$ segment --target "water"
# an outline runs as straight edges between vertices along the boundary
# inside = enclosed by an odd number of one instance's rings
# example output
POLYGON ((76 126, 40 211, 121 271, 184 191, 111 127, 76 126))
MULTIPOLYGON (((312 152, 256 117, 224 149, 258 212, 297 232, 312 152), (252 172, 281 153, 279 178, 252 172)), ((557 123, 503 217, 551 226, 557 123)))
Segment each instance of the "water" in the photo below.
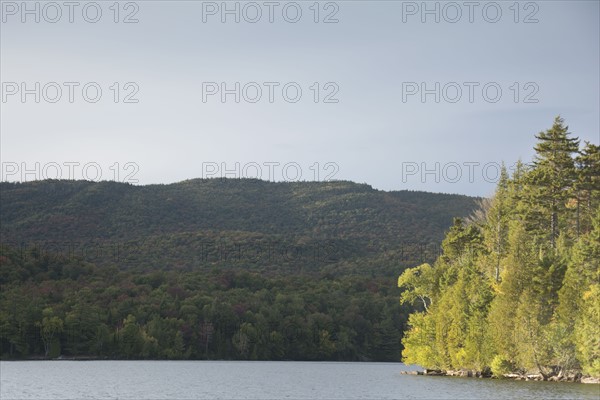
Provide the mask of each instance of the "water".
POLYGON ((503 381, 487 379, 400 375, 401 370, 415 369, 396 363, 271 362, 197 361, 25 361, 21 362, 0 362, 0 399, 241 399, 479 399, 600 399, 600 389, 598 385, 546 382, 503 381))

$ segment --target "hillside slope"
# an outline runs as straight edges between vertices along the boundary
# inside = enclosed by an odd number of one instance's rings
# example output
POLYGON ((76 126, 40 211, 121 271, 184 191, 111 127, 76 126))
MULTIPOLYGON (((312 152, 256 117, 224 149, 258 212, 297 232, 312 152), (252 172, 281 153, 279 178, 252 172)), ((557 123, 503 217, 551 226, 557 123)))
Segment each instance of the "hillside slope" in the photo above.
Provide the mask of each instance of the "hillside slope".
POLYGON ((465 196, 402 191, 388 192, 375 190, 368 185, 342 181, 330 182, 276 183, 255 180, 221 179, 208 180, 196 179, 168 185, 134 186, 117 182, 49 181, 0 184, 0 213, 2 242, 17 247, 36 247, 41 251, 77 256, 100 265, 113 264, 124 267, 147 268, 192 268, 217 265, 242 266, 261 269, 275 267, 310 270, 318 267, 333 272, 362 272, 397 275, 400 264, 411 264, 435 257, 437 246, 455 216, 465 216, 474 208, 476 199, 465 196))

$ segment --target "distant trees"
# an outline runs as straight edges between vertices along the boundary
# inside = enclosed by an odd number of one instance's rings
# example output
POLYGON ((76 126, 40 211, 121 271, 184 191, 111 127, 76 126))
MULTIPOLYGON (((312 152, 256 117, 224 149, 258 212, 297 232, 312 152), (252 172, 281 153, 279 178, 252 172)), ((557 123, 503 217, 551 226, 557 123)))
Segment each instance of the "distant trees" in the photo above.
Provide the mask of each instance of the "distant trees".
POLYGON ((397 303, 397 290, 387 279, 352 275, 322 278, 317 275, 275 274, 271 277, 241 269, 202 271, 116 271, 87 264, 75 278, 62 272, 66 264, 58 259, 24 258, 15 250, 5 246, 0 259, 0 269, 7 265, 22 268, 23 258, 32 265, 29 279, 14 278, 3 285, 0 294, 0 353, 3 358, 54 357, 91 357, 125 359, 181 359, 308 360, 370 360, 397 361, 400 357, 400 338, 408 311, 397 303), (45 268, 37 263, 53 265, 57 273, 52 280, 48 275, 45 268))
POLYGON ((483 212, 484 218, 474 218, 467 224, 457 219, 443 243, 443 253, 433 265, 426 264, 406 270, 399 278, 398 285, 404 289, 400 301, 423 305, 423 311, 410 314, 409 328, 404 337, 403 361, 431 368, 481 370, 490 366, 496 374, 535 371, 545 375, 557 370, 560 374, 579 370, 592 375, 600 375, 599 283, 600 279, 600 173, 600 154, 598 146, 588 143, 579 151, 579 140, 571 137, 562 119, 557 117, 550 129, 537 135, 536 155, 532 166, 517 165, 511 177, 504 170, 495 195, 483 212))

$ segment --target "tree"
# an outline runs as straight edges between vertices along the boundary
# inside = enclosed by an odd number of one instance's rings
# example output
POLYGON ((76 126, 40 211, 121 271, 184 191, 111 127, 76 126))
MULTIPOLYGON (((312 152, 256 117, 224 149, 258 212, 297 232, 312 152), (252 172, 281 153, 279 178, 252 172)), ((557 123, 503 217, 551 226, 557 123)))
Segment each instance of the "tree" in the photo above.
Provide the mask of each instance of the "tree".
POLYGON ((77 304, 66 314, 64 322, 64 328, 66 335, 65 352, 71 355, 76 355, 89 354, 93 345, 97 332, 97 328, 100 323, 100 313, 98 309, 83 302, 77 304))
POLYGON ((423 366, 427 368, 441 368, 442 364, 438 353, 433 345, 436 340, 435 322, 432 314, 428 313, 417 312, 410 314, 408 324, 409 328, 405 333, 402 341, 404 348, 402 352, 403 362, 407 364, 415 364, 423 366))
POLYGON ((594 215, 594 211, 600 203, 600 146, 587 142, 584 147, 575 159, 578 177, 575 187, 576 191, 576 203, 577 211, 576 228, 577 234, 589 232, 592 228, 592 219, 594 215))
POLYGON ((575 322, 575 342, 578 358, 581 363, 584 372, 596 376, 600 376, 600 270, 600 205, 593 219, 593 230, 588 234, 581 247, 583 265, 580 264, 580 270, 585 279, 581 286, 581 299, 578 316, 575 322))
POLYGON ((529 186, 528 200, 529 214, 533 227, 541 232, 548 231, 550 242, 553 248, 560 231, 560 217, 566 215, 568 200, 574 196, 573 185, 576 179, 576 169, 572 155, 578 152, 579 139, 570 137, 570 133, 559 115, 550 129, 535 136, 538 142, 534 148, 536 153, 533 163, 533 169, 529 172, 527 182, 529 186))
POLYGON ((581 318, 576 322, 576 343, 579 358, 581 361, 583 372, 595 376, 600 376, 600 337, 599 333, 600 313, 600 284, 594 283, 584 292, 581 318))
POLYGON ((489 209, 485 213, 485 220, 483 226, 484 242, 489 253, 492 258, 490 263, 493 269, 492 276, 496 283, 500 283, 500 276, 502 271, 501 264, 502 259, 506 256, 508 249, 507 243, 508 229, 508 223, 513 212, 512 207, 514 203, 511 200, 509 189, 509 177, 506 168, 502 165, 501 173, 496 192, 490 203, 489 209))
POLYGON ((144 341, 139 325, 134 315, 129 314, 123 322, 123 328, 118 333, 119 350, 122 355, 127 358, 139 358, 141 357, 144 341))
POLYGON ((40 330, 41 336, 44 345, 45 357, 57 358, 60 354, 60 343, 57 336, 63 331, 63 323, 62 319, 55 315, 52 308, 47 308, 43 310, 43 319, 37 324, 40 330))
POLYGON ((425 263, 417 267, 407 269, 399 276, 397 284, 399 288, 405 288, 401 295, 400 302, 405 303, 414 304, 415 300, 419 299, 426 312, 431 304, 437 288, 437 278, 434 270, 429 264, 425 263))
POLYGON ((208 348, 213 338, 214 332, 214 325, 209 321, 203 321, 200 326, 200 339, 204 352, 204 357, 209 360, 208 352, 208 348))

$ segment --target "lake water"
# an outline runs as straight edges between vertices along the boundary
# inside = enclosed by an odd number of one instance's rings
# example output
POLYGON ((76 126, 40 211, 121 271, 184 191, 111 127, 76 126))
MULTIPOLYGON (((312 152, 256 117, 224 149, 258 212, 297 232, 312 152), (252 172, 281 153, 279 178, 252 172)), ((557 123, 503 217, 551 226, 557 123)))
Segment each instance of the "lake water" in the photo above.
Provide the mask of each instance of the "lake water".
POLYGON ((414 368, 395 363, 269 362, 200 361, 26 361, 22 362, 0 362, 0 396, 1 400, 16 399, 479 399, 600 399, 600 389, 598 385, 546 382, 503 381, 487 379, 401 375, 401 371, 414 368))

